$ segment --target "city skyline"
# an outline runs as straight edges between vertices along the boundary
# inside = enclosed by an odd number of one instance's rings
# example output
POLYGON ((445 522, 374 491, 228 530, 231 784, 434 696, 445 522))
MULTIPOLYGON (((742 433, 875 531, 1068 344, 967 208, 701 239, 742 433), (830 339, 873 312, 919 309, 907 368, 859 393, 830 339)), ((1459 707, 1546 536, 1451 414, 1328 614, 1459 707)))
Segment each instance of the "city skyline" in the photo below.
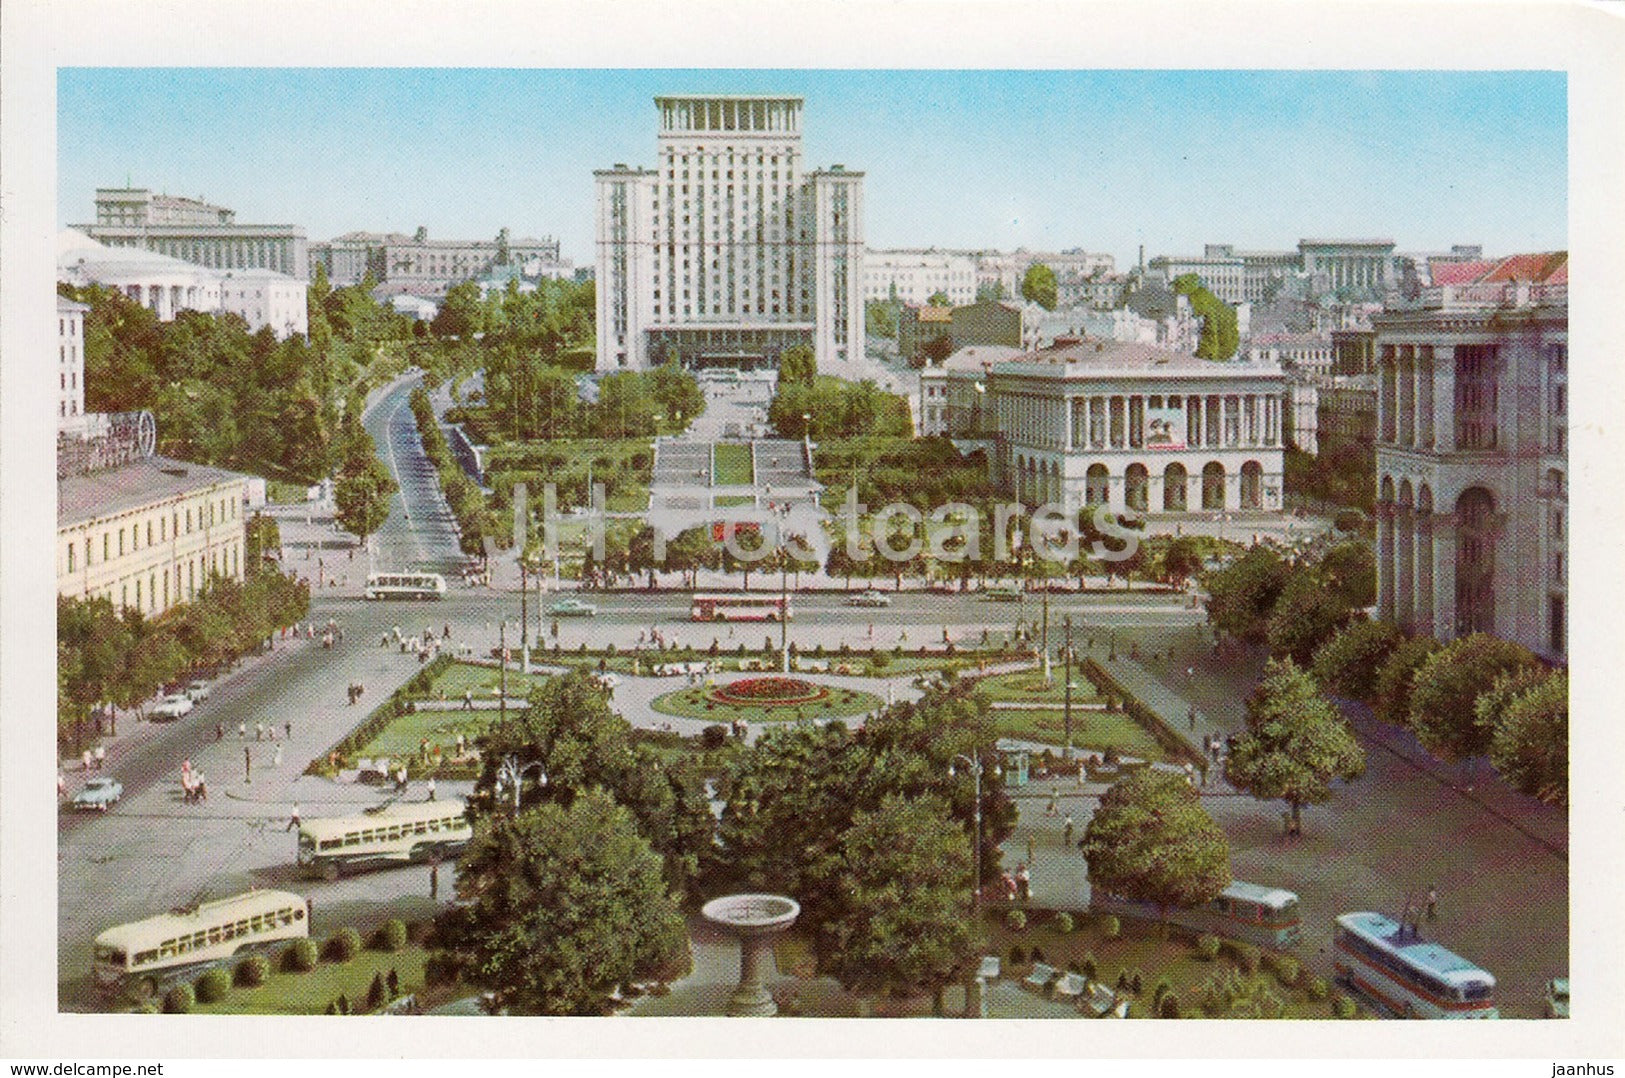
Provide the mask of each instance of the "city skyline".
POLYGON ((1304 237, 1384 235, 1405 251, 1481 243, 1488 254, 1567 247, 1567 78, 1560 72, 800 71, 533 71, 476 69, 85 69, 62 69, 58 79, 58 224, 90 219, 95 188, 131 184, 230 206, 242 221, 295 223, 314 241, 356 230, 411 232, 421 224, 439 238, 552 235, 579 266, 593 262, 593 169, 639 163, 655 133, 654 95, 689 92, 786 93, 806 98, 806 162, 843 165, 866 172, 868 246, 1106 251, 1127 267, 1139 254, 1190 254, 1215 241, 1256 249, 1289 249, 1304 237))

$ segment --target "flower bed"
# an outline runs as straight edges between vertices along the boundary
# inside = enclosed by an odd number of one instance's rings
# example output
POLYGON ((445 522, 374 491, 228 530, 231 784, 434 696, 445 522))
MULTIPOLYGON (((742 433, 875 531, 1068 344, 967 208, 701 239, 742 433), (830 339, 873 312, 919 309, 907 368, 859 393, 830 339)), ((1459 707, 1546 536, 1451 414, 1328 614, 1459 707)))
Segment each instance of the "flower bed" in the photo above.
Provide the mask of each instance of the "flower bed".
POLYGON ((709 690, 707 698, 717 703, 750 705, 759 707, 790 706, 818 701, 829 696, 829 688, 802 679, 778 676, 739 679, 709 690))

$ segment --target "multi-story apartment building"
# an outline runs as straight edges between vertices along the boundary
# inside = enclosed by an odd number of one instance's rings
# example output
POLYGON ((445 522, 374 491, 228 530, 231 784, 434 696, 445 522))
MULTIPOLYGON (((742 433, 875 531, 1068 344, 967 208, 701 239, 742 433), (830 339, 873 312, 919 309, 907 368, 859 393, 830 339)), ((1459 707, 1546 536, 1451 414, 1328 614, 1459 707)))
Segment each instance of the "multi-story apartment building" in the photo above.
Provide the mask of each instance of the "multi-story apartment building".
POLYGON ((810 345, 821 368, 834 371, 862 356, 864 344, 863 174, 839 167, 807 172, 802 154, 802 98, 789 96, 705 95, 655 98, 658 115, 657 168, 643 169, 621 165, 594 173, 597 191, 598 369, 641 369, 675 357, 690 365, 775 363, 783 348, 810 345))
POLYGON ((1562 252, 1511 256, 1496 262, 1463 264, 1449 282, 1425 289, 1415 303, 1375 318, 1378 371, 1377 477, 1379 613, 1410 630, 1448 640, 1480 630, 1512 640, 1553 661, 1566 661, 1567 403, 1567 255, 1562 252))
POLYGON ((56 302, 58 322, 59 371, 58 414, 57 421, 59 429, 69 428, 82 422, 84 411, 84 318, 90 307, 58 295, 56 302))
POLYGON ((96 223, 69 226, 110 247, 132 247, 165 255, 216 270, 273 270, 303 281, 308 278, 308 249, 304 229, 292 224, 238 224, 233 210, 197 199, 183 198, 137 188, 109 188, 96 191, 96 223))
POLYGON ((1202 256, 1157 256, 1149 262, 1150 271, 1161 274, 1170 285, 1180 277, 1193 273, 1208 290, 1221 300, 1234 306, 1247 300, 1244 261, 1227 247, 1209 245, 1202 256))
POLYGON ((560 256, 560 242, 553 237, 509 239, 506 228, 492 240, 448 240, 430 239, 426 228, 418 228, 413 235, 356 231, 309 246, 311 261, 321 264, 334 287, 359 284, 368 274, 390 294, 443 295, 452 285, 486 276, 497 266, 515 266, 525 277, 570 276, 574 267, 560 256))
POLYGON ((1092 291, 1102 279, 1111 276, 1115 270, 1115 258, 1110 254, 1091 252, 1076 248, 1058 252, 1038 252, 1019 249, 1013 252, 982 252, 976 258, 976 289, 979 294, 983 289, 997 286, 1003 299, 1017 300, 1021 299, 1021 285, 1028 269, 1037 262, 1045 265, 1055 273, 1057 282, 1057 306, 1071 306, 1088 301, 1092 291))
POLYGON ((215 468, 151 455, 151 416, 138 414, 98 416, 95 433, 80 436, 63 432, 58 442, 56 574, 59 594, 68 598, 105 597, 120 609, 132 609, 153 617, 195 596, 213 574, 239 580, 244 576, 245 526, 244 507, 249 477, 215 468))
POLYGON ((1031 505, 1051 503, 1071 509, 1098 504, 1117 510, 1178 514, 1197 511, 1255 510, 1280 512, 1282 505, 1284 379, 1280 370, 1269 364, 1216 363, 1138 343, 1069 340, 989 366, 985 381, 1000 474, 1017 499, 1031 505))
POLYGON ((904 249, 882 250, 868 249, 864 255, 865 300, 901 302, 918 305, 926 304, 932 296, 942 292, 952 305, 970 304, 976 299, 976 259, 970 253, 925 249, 904 249))

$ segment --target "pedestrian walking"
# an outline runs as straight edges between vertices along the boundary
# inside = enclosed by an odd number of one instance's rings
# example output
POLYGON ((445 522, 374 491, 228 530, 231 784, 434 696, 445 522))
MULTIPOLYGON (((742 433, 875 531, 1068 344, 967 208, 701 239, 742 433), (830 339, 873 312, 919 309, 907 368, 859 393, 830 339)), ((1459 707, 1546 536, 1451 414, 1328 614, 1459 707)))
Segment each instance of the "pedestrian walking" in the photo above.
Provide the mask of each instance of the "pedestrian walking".
POLYGON ((1187 679, 1193 679, 1194 675, 1194 666, 1187 666, 1187 679))
POLYGON ((1426 907, 1426 917, 1428 921, 1435 921, 1437 917, 1438 892, 1436 886, 1430 886, 1427 894, 1426 907))
POLYGON ((432 802, 436 800, 436 791, 435 780, 432 775, 427 782, 427 800, 432 802))
POLYGON ((256 741, 258 742, 263 740, 264 732, 264 726, 263 722, 256 722, 256 741))
POLYGON ((472 690, 465 690, 463 697, 463 702, 462 709, 466 711, 473 711, 472 690))
POLYGON ((430 896, 432 900, 437 900, 439 887, 438 870, 438 862, 431 862, 430 881, 430 896))
POLYGON ((1058 791, 1052 789, 1049 794, 1049 798, 1046 810, 1046 816, 1055 816, 1059 814, 1058 803, 1058 791))
POLYGON ((296 830, 301 826, 301 813, 299 805, 296 802, 292 807, 289 823, 284 832, 296 830))
POLYGON ((245 766, 245 783, 251 783, 251 751, 249 747, 245 745, 243 749, 245 766))
POLYGON ((1197 712, 1193 705, 1188 709, 1188 721, 1189 729, 1194 730, 1196 727, 1197 712))
POLYGON ((1034 836, 1029 833, 1026 840, 1027 861, 1033 861, 1035 858, 1035 843, 1034 836))
POLYGON ((281 743, 277 743, 274 748, 273 763, 273 768, 280 768, 282 762, 283 748, 281 743))
POLYGON ((1063 830, 1063 847, 1070 847, 1075 826, 1072 815, 1067 815, 1065 819, 1063 830))
POLYGON ((291 739, 291 720, 289 720, 284 722, 284 734, 285 738, 291 739))
POLYGON ((98 744, 95 749, 94 758, 95 756, 95 769, 99 771, 103 769, 105 764, 106 752, 105 746, 98 744))
POLYGON ((207 787, 205 775, 200 771, 194 776, 194 796, 196 801, 202 803, 206 803, 207 799, 207 787))
POLYGON ((1016 878, 1018 896, 1021 901, 1029 901, 1031 896, 1030 883, 1030 874, 1024 862, 1017 867, 1016 878))
POLYGON ((86 748, 82 754, 82 767, 85 772, 89 772, 93 767, 93 755, 90 749, 86 748))

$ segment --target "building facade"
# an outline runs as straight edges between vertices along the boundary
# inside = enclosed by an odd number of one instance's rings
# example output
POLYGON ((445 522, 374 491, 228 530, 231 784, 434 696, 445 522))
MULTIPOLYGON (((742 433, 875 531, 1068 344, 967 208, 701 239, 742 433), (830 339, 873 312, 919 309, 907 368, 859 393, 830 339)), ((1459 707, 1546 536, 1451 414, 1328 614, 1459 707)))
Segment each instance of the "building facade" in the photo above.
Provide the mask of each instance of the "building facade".
POLYGON ((1566 661, 1567 405, 1567 253, 1519 255, 1501 260, 1469 281, 1426 289, 1412 308, 1392 310, 1376 319, 1378 424, 1376 453, 1380 614, 1409 630, 1449 640, 1480 630, 1516 642, 1552 661, 1566 661))
POLYGON ((233 210, 202 201, 135 188, 107 188, 96 192, 96 223, 70 226, 106 246, 143 249, 216 270, 274 270, 302 281, 308 279, 308 245, 303 229, 293 224, 238 224, 233 210))
POLYGON ((1383 295, 1396 285, 1394 241, 1387 239, 1365 239, 1343 240, 1301 239, 1298 246, 1303 271, 1312 280, 1316 292, 1348 292, 1371 295, 1383 295))
POLYGON ((90 307, 58 295, 57 300, 59 360, 58 427, 65 428, 81 423, 84 412, 84 318, 90 307))
POLYGON ((947 342, 938 346, 952 352, 953 308, 928 304, 905 304, 898 313, 898 336, 899 356, 912 365, 919 366, 925 362, 925 350, 928 345, 940 340, 947 342))
POLYGON ((1012 252, 982 252, 976 258, 976 292, 997 286, 1002 299, 1021 300, 1021 285, 1028 269, 1036 262, 1051 268, 1057 278, 1057 306, 1071 306, 1081 301, 1088 291, 1091 282, 1114 274, 1116 261, 1112 255, 1075 248, 1057 252, 1029 251, 1023 248, 1012 252))
POLYGON ((308 334, 307 284, 288 275, 268 270, 232 270, 222 275, 220 286, 221 306, 223 310, 238 314, 247 322, 252 333, 269 326, 279 338, 308 334))
POLYGON ((1194 274, 1207 289, 1225 303, 1236 305, 1247 299, 1244 261, 1225 247, 1209 247, 1203 256, 1157 256, 1150 261, 1149 270, 1162 275, 1170 287, 1181 275, 1194 274))
POLYGON ((1279 369, 1265 364, 1215 363, 1145 345, 1089 340, 1063 343, 992 365, 984 381, 998 441, 998 467, 1003 481, 1017 499, 1028 505, 1055 504, 1072 511, 1091 504, 1155 515, 1234 511, 1280 512, 1282 505, 1284 379, 1279 369))
POLYGON ((987 380, 993 366, 1023 354, 1021 349, 1003 345, 972 345, 957 350, 942 363, 922 370, 919 376, 919 397, 916 412, 920 434, 928 436, 947 436, 965 440, 986 440, 994 435, 987 395, 987 380))
POLYGON ((656 169, 619 166, 594 173, 597 197, 598 369, 643 369, 672 358, 696 366, 774 364, 785 347, 811 346, 820 367, 830 372, 862 357, 864 342, 863 174, 838 166, 808 172, 802 154, 802 99, 797 97, 730 95, 656 97, 659 126, 656 169))
POLYGON ((118 609, 134 609, 151 618, 194 597, 213 574, 241 581, 244 575, 246 475, 160 457, 150 457, 59 478, 56 567, 59 595, 70 598, 104 597, 118 609))
POLYGON ((359 284, 370 274, 377 285, 388 286, 391 294, 442 295, 453 285, 490 274, 495 267, 510 265, 529 278, 572 276, 575 267, 561 258, 559 241, 553 237, 510 239, 505 228, 493 240, 432 240, 424 227, 411 234, 356 231, 309 246, 311 262, 321 264, 334 287, 359 284))
POLYGON ((922 305, 939 292, 946 295, 952 305, 970 304, 976 299, 976 260, 968 253, 922 249, 869 250, 864 253, 865 300, 922 305))

